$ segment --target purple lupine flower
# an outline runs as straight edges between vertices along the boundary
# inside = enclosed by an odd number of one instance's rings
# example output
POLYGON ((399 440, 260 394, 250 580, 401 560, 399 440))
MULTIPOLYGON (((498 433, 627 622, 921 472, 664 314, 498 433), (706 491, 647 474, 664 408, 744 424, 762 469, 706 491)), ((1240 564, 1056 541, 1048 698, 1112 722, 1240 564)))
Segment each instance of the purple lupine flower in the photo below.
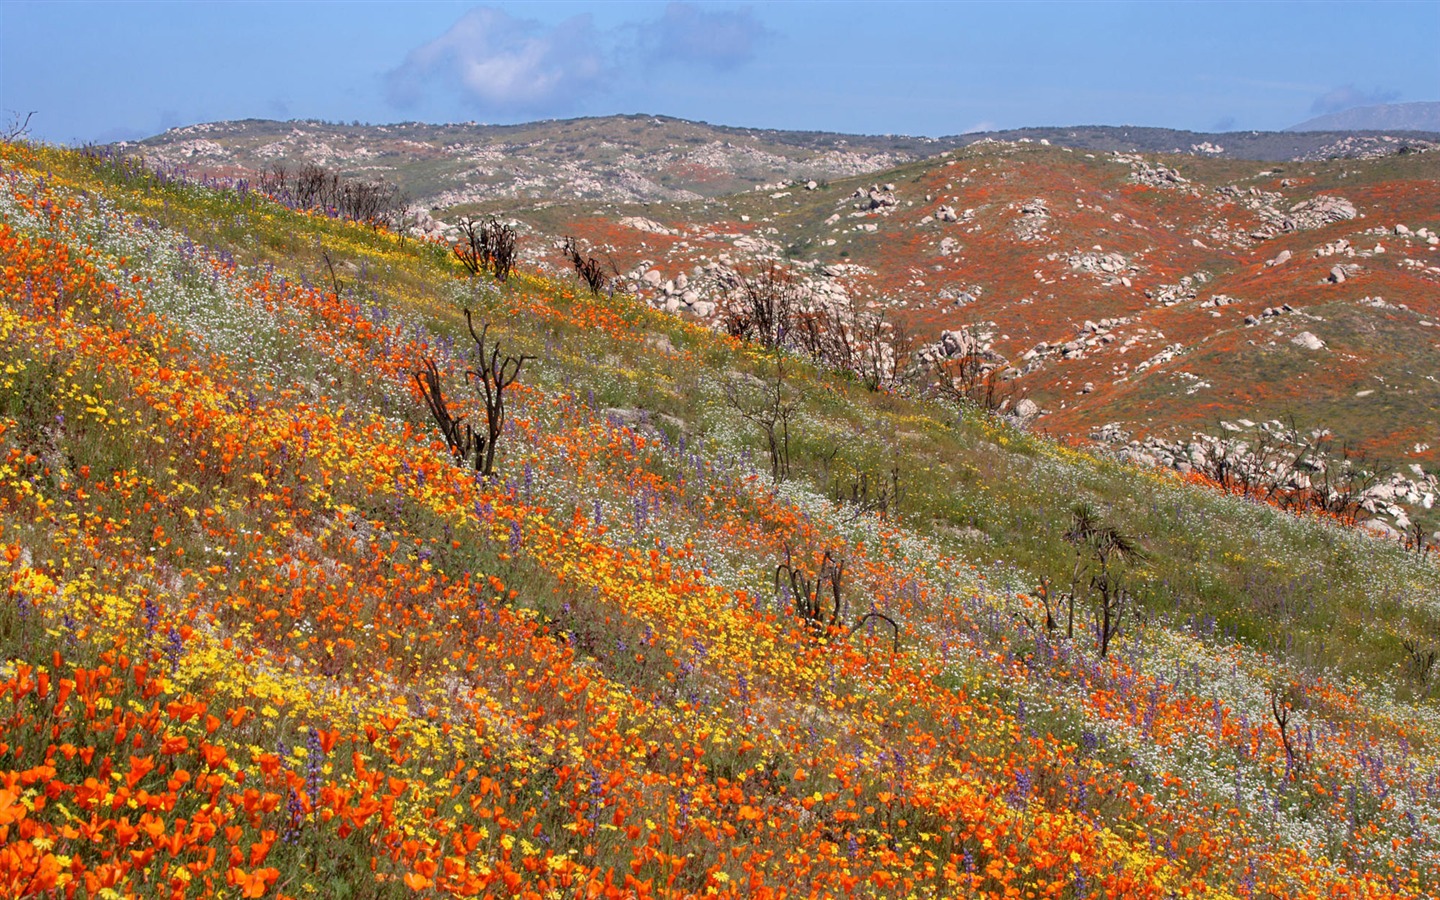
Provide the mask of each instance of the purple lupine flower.
POLYGON ((590 819, 592 826, 598 825, 600 811, 604 804, 604 798, 603 793, 604 785, 598 769, 591 766, 591 780, 588 792, 591 799, 590 819))
POLYGON ((287 801, 286 805, 287 821, 282 837, 282 841, 287 844, 295 844, 299 839, 300 833, 304 820, 304 809, 297 794, 287 787, 287 801))
POLYGON ((147 595, 143 605, 143 612, 147 639, 153 637, 155 632, 158 627, 160 615, 160 610, 158 602, 153 596, 147 595))
POLYGON ((168 629, 165 652, 172 676, 177 675, 184 649, 183 637, 177 629, 172 626, 168 629))
POLYGON ((316 808, 319 798, 322 779, 322 765, 323 751, 318 728, 312 726, 309 730, 307 741, 306 776, 306 792, 312 811, 316 808))
POLYGON ((1023 769, 1016 772, 1012 790, 1006 798, 1007 802, 1014 808, 1024 808, 1033 788, 1033 778, 1029 769, 1023 769))

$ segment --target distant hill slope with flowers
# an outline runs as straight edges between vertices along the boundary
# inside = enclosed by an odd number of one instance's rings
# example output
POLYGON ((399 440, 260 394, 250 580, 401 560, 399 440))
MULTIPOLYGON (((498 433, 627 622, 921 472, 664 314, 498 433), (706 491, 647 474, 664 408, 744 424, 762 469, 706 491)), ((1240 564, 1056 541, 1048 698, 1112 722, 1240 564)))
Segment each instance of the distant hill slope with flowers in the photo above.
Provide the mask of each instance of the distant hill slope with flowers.
POLYGON ((1428 897, 1440 890, 1440 726, 1435 699, 1440 632, 1440 569, 1427 557, 1317 515, 1299 516, 1176 474, 1126 465, 1016 429, 1003 418, 827 368, 523 265, 505 281, 468 274, 448 247, 95 155, 9 143, 0 146, 0 847, 3 896, 1040 897, 1428 897), (527 357, 510 389, 493 478, 456 462, 427 405, 425 371, 447 387, 451 415, 484 421, 465 309, 502 357, 527 357))
POLYGON ((1139 127, 1041 128, 933 139, 728 128, 664 117, 621 116, 497 126, 413 124, 384 126, 248 121, 189 125, 126 148, 157 164, 260 180, 269 167, 317 164, 353 177, 382 178, 403 186, 422 207, 419 223, 433 235, 466 216, 495 215, 520 224, 529 263, 557 273, 570 268, 558 246, 571 235, 629 290, 662 307, 721 317, 735 274, 779 261, 810 281, 820 297, 883 311, 919 345, 937 343, 946 331, 970 335, 1007 380, 1007 393, 1039 404, 1031 428, 1070 438, 1143 443, 1126 452, 1164 462, 1195 435, 1222 436, 1239 421, 1282 423, 1300 435, 1320 429, 1400 480, 1384 489, 1406 498, 1392 523, 1419 522, 1427 534, 1440 527, 1434 482, 1440 467, 1440 172, 1437 134, 1336 132, 1200 134, 1139 127))
MULTIPOLYGON (((721 316, 732 271, 775 259, 811 282, 818 297, 883 311, 923 346, 947 333, 969 335, 1006 379, 1006 390, 1041 407, 1030 427, 1081 439, 1118 434, 1125 439, 1183 441, 1195 433, 1224 434, 1222 422, 1292 420, 1300 430, 1331 429, 1336 438, 1412 478, 1440 470, 1440 152, 1413 153, 1374 159, 1275 163, 1082 151, 1033 143, 987 143, 869 176, 738 194, 701 203, 636 205, 603 210, 583 203, 511 210, 538 234, 572 234, 624 274, 623 284, 661 307, 688 291, 709 302, 690 306, 721 316)), ((1415 506, 1430 531, 1440 526, 1433 503, 1415 506)))

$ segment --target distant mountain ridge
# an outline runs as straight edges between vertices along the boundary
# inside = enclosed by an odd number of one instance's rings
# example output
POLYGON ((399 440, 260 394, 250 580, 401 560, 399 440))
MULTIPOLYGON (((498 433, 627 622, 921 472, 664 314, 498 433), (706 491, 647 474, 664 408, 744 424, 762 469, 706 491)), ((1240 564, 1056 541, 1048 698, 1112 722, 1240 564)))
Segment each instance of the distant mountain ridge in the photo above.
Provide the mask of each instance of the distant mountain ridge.
POLYGON ((1440 102, 1409 102, 1358 107, 1320 116, 1287 128, 1285 132, 1382 131, 1407 131, 1440 132, 1440 102))
POLYGON ((446 209, 492 198, 670 202, 717 197, 774 183, 824 181, 876 172, 989 140, 1043 143, 1085 151, 1163 153, 1269 162, 1388 156, 1404 151, 1440 147, 1440 134, 1407 132, 1367 134, 1342 131, 1204 133, 1135 126, 1038 127, 930 138, 898 135, 865 135, 728 127, 661 116, 623 115, 496 126, 472 123, 369 125, 300 121, 245 120, 191 125, 115 148, 144 155, 150 162, 237 176, 254 175, 276 164, 297 166, 310 161, 353 177, 385 178, 425 204, 446 209))

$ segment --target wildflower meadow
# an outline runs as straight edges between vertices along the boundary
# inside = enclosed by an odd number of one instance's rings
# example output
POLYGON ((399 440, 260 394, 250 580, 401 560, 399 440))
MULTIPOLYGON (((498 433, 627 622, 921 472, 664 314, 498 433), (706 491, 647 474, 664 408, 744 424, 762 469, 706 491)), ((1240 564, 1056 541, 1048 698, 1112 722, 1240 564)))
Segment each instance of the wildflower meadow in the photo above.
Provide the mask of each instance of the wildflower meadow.
POLYGON ((1091 456, 980 414, 948 409, 793 360, 785 387, 794 400, 792 477, 777 483, 761 435, 727 405, 727 391, 759 391, 776 354, 580 284, 522 269, 503 282, 466 272, 446 247, 310 210, 293 210, 241 185, 210 185, 65 150, 0 144, 0 896, 225 897, 1428 897, 1440 892, 1440 718, 1431 681, 1400 648, 1440 641, 1440 569, 1346 527, 1091 456), (432 360, 458 413, 483 422, 484 405, 468 382, 467 308, 508 351, 533 357, 511 388, 493 477, 456 465, 426 409, 415 374, 432 360), (1064 537, 1074 501, 1088 499, 1139 544, 1113 643, 1100 652, 1095 604, 1082 601, 1070 629, 1043 624, 1056 585, 1087 559, 1064 537), (899 497, 884 511, 846 500, 835 486, 894 469, 899 497))

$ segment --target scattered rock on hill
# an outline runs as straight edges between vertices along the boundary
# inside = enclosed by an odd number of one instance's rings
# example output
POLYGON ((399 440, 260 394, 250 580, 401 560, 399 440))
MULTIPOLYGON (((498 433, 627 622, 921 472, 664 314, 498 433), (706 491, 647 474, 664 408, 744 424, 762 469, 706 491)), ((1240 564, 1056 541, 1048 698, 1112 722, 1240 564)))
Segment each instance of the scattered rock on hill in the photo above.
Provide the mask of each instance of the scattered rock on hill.
POLYGON ((1135 183, 1154 187, 1168 188, 1189 184, 1188 180, 1181 176, 1177 170, 1159 164, 1151 163, 1137 155, 1116 152, 1115 159, 1120 162, 1128 163, 1132 170, 1131 178, 1135 183))
POLYGON ((628 216, 620 219, 618 224, 644 232, 672 236, 677 236, 679 232, 647 218, 636 216, 628 216))
POLYGON ((874 210, 897 206, 897 201, 893 191, 893 184, 882 186, 872 186, 867 190, 863 188, 857 188, 854 196, 860 199, 855 205, 857 209, 866 210, 874 210))
POLYGON ((1326 348, 1325 342, 1309 331, 1303 331, 1296 335, 1291 339, 1291 343, 1308 350, 1317 351, 1326 348))
POLYGON ((1289 209, 1296 228, 1302 229, 1317 228, 1340 221, 1355 219, 1357 211, 1353 203, 1342 198, 1323 195, 1319 195, 1311 200, 1297 203, 1289 209))
POLYGON ((429 210, 420 207, 413 215, 413 221, 408 230, 412 235, 423 238, 437 238, 442 236, 452 227, 439 220, 433 218, 429 210))
POLYGON ((1367 519, 1358 526, 1381 540, 1396 541, 1402 539, 1403 534, 1385 521, 1378 519, 1367 519))
MULTIPOLYGON (((1277 486, 1281 491, 1329 490, 1331 502, 1341 498, 1347 484, 1356 485, 1345 472, 1326 470, 1343 464, 1333 456, 1304 454, 1295 458, 1302 448, 1323 445, 1332 435, 1325 428, 1301 433, 1277 421, 1257 423, 1242 418, 1236 422, 1221 421, 1224 437, 1195 432, 1188 440, 1171 441, 1151 435, 1142 440, 1132 439, 1130 432, 1113 422, 1090 431, 1090 439, 1111 447, 1117 458, 1145 465, 1158 465, 1182 471, 1213 472, 1218 463, 1231 472, 1245 472, 1261 487, 1277 486)), ((1356 500, 1361 515, 1370 517, 1360 526, 1386 540, 1402 540, 1415 509, 1433 509, 1440 494, 1440 477, 1412 464, 1409 474, 1399 471, 1375 474, 1372 482, 1351 499, 1356 500)))
POLYGON ((1051 214, 1045 201, 1039 198, 1035 198, 1020 205, 1020 219, 1016 226, 1017 236, 1022 240, 1044 240, 1046 230, 1051 219, 1051 214))
POLYGON ((1343 198, 1325 195, 1319 195, 1309 200, 1297 202, 1286 209, 1280 208, 1285 198, 1277 193, 1261 191, 1253 187, 1246 191, 1231 186, 1219 189, 1221 193, 1236 197, 1242 205, 1256 213, 1264 223, 1264 227, 1252 233, 1252 238, 1263 239, 1282 233, 1315 229, 1337 222, 1353 219, 1359 214, 1354 204, 1343 198))
POLYGON ((1210 280, 1208 275, 1203 272, 1197 272, 1189 276, 1182 276, 1178 283, 1162 285, 1145 291, 1145 296, 1166 307, 1195 299, 1198 286, 1206 283, 1210 280))

